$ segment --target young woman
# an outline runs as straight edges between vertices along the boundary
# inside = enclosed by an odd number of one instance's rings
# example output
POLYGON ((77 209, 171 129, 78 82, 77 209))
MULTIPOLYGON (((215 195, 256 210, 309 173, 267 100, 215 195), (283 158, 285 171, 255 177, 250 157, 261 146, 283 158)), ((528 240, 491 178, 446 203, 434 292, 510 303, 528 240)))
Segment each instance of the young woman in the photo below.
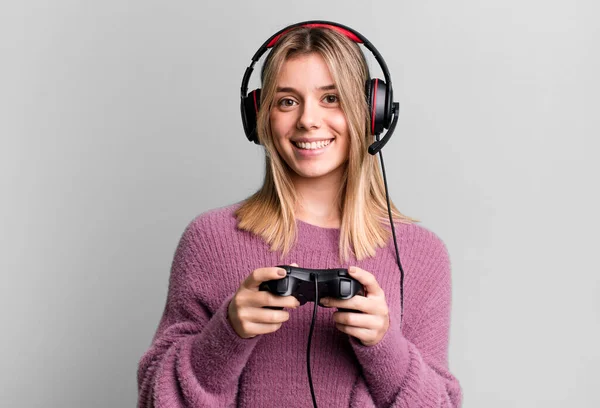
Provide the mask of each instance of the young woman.
POLYGON ((312 405, 306 368, 306 348, 313 312, 312 303, 301 306, 293 296, 280 297, 258 289, 262 282, 283 278, 277 265, 294 265, 315 269, 348 268, 352 276, 363 285, 366 295, 343 300, 323 298, 317 314, 311 349, 312 380, 316 399, 321 407, 459 407, 462 393, 457 379, 449 372, 447 359, 451 292, 450 260, 445 246, 440 238, 391 206, 399 251, 406 274, 404 282, 404 313, 401 319, 400 274, 396 262, 384 188, 377 158, 366 151, 374 140, 364 88, 369 75, 365 59, 357 43, 334 27, 303 25, 286 31, 276 42, 264 64, 255 133, 266 152, 266 173, 263 185, 254 195, 239 203, 199 215, 185 229, 174 256, 166 306, 151 346, 140 360, 138 373, 139 407, 307 407, 312 405), (341 312, 339 308, 358 310, 363 313, 341 312), (264 306, 285 308, 278 311, 264 306))

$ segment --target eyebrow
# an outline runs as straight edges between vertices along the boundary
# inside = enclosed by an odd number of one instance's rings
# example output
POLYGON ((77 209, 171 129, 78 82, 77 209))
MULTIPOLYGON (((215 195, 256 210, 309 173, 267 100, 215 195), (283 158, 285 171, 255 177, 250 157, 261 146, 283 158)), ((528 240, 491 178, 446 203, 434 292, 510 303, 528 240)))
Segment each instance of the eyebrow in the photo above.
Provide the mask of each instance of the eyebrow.
MULTIPOLYGON (((277 92, 288 92, 297 93, 296 89, 295 89, 291 87, 277 87, 276 93, 277 92)), ((335 84, 332 84, 328 85, 322 86, 316 89, 323 91, 331 90, 335 90, 336 88, 335 84)))

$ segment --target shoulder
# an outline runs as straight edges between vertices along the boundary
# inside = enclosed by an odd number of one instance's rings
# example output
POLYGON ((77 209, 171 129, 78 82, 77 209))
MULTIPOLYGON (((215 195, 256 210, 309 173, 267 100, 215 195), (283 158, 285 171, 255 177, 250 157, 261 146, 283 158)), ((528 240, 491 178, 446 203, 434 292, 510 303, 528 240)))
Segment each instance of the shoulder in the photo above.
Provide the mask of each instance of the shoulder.
POLYGON ((189 226, 196 228, 201 228, 214 227, 221 228, 231 226, 235 226, 237 222, 235 215, 235 211, 241 206, 241 202, 208 210, 194 217, 189 226))
POLYGON ((235 216, 235 210, 240 204, 235 204, 209 210, 197 215, 188 223, 180 237, 176 252, 175 257, 183 261, 188 262, 192 260, 205 262, 226 251, 229 246, 238 239, 237 222, 235 216))
POLYGON ((199 239, 203 239, 210 238, 210 240, 218 239, 236 232, 237 228, 237 220, 234 212, 239 208, 241 202, 208 210, 195 216, 188 224, 184 233, 192 235, 199 239))
POLYGON ((413 248, 418 248, 423 250, 436 252, 441 251, 447 252, 447 248, 445 243, 441 237, 435 232, 429 228, 417 223, 403 224, 395 223, 396 233, 397 237, 401 237, 407 239, 413 248))
POLYGON ((414 311, 418 310, 421 317, 423 311, 428 311, 435 307, 444 309, 451 298, 452 276, 452 266, 447 246, 441 237, 430 229, 418 224, 403 224, 396 226, 396 232, 402 265, 406 274, 406 295, 407 302, 414 311))
MULTIPOLYGON (((409 254, 414 262, 422 265, 427 264, 438 269, 447 269, 450 265, 450 258, 447 246, 442 238, 436 233, 429 228, 417 223, 399 223, 395 223, 396 235, 399 247, 403 248, 405 253, 409 254)), ((393 248, 393 241, 391 245, 393 248)))

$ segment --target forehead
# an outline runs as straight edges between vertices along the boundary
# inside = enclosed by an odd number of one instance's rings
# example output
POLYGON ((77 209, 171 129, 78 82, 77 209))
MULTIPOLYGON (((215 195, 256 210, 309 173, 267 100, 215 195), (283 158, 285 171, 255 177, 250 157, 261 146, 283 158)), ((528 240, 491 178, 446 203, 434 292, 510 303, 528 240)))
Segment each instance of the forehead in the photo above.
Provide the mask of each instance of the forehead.
POLYGON ((319 87, 326 85, 334 84, 329 68, 321 55, 317 53, 300 55, 295 56, 284 61, 277 77, 277 85, 281 87, 299 85, 319 87))

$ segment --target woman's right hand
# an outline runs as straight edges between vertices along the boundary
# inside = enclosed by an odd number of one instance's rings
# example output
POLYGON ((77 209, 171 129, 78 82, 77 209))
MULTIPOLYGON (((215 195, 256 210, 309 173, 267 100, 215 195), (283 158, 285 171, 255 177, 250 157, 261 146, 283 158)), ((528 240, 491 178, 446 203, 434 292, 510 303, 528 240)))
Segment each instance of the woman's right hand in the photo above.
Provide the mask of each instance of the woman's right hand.
POLYGON ((254 270, 241 284, 231 301, 228 308, 228 318, 232 327, 241 338, 251 338, 257 335, 275 332, 281 327, 282 323, 289 319, 289 312, 284 310, 273 310, 264 307, 279 307, 295 309, 301 304, 294 296, 276 296, 267 291, 260 291, 259 287, 262 282, 285 277, 285 270, 277 267, 268 267, 254 270), (284 271, 283 275, 279 275, 278 271, 284 271))

